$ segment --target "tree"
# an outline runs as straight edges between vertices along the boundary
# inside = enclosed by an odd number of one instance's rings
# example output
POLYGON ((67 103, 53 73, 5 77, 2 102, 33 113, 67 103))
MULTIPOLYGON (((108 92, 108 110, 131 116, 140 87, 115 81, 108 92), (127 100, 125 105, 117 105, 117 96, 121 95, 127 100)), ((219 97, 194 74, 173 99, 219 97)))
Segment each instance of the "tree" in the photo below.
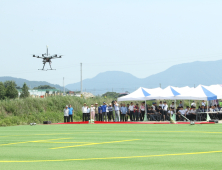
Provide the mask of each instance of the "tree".
POLYGON ((6 89, 9 85, 13 84, 16 88, 17 86, 17 84, 13 81, 5 81, 4 84, 4 85, 6 89))
POLYGON ((5 97, 6 92, 4 84, 1 82, 0 83, 0 100, 4 99, 5 97))
POLYGON ((48 85, 41 85, 37 87, 32 88, 35 89, 57 89, 54 87, 52 87, 48 85))
POLYGON ((11 83, 8 84, 6 90, 6 97, 10 98, 11 99, 19 97, 18 96, 18 92, 16 88, 16 85, 12 80, 11 83))
POLYGON ((29 94, 30 96, 28 89, 29 91, 28 85, 27 87, 26 83, 24 83, 22 89, 22 91, 20 97, 22 98, 29 97, 29 94))
POLYGON ((111 98, 117 98, 119 95, 119 93, 113 92, 106 92, 106 93, 102 95, 102 97, 106 97, 104 96, 111 98))

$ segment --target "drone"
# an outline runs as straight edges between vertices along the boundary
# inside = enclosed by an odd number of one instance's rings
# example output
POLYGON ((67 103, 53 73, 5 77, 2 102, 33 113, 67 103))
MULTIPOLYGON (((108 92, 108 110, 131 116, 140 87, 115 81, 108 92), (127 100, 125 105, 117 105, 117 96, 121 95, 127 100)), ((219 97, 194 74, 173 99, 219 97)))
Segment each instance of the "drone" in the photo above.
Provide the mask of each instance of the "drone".
POLYGON ((33 55, 33 57, 39 58, 43 59, 43 68, 41 69, 37 69, 40 70, 46 71, 49 70, 54 70, 56 69, 52 69, 51 65, 52 61, 51 62, 52 59, 61 58, 62 56, 63 55, 58 55, 56 54, 52 55, 48 54, 48 45, 46 48, 46 53, 44 54, 42 54, 42 56, 33 55), (50 67, 50 69, 45 69, 47 70, 44 69, 45 65, 47 62, 49 63, 50 67))

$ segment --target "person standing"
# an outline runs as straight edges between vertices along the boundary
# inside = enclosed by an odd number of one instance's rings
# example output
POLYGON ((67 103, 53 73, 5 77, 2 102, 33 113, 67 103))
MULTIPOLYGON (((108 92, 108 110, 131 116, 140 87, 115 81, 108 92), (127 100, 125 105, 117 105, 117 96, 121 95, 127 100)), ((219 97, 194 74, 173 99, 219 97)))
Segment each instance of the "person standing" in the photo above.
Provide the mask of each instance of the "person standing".
POLYGON ((109 108, 108 110, 109 105, 107 104, 105 105, 107 105, 106 109, 107 121, 109 121, 109 108))
POLYGON ((159 105, 162 109, 163 104, 162 101, 160 101, 159 105))
POLYGON ((112 104, 110 103, 108 108, 109 112, 108 119, 110 121, 113 119, 114 122, 113 109, 112 104))
POLYGON ((102 118, 102 105, 98 108, 99 116, 99 121, 100 121, 104 120, 102 118))
POLYGON ((87 110, 88 110, 85 102, 84 105, 82 108, 83 117, 83 121, 88 121, 86 120, 87 118, 87 110))
POLYGON ((135 107, 134 105, 134 117, 135 115, 134 120, 138 121, 139 119, 139 108, 137 103, 135 107))
POLYGON ((95 103, 95 120, 93 121, 97 120, 95 121, 99 121, 99 116, 98 103, 95 103))
POLYGON ((132 101, 130 107, 129 105, 130 116, 130 120, 133 121, 134 121, 135 114, 134 113, 134 106, 132 101))
POLYGON ((120 114, 119 109, 120 111, 119 106, 116 100, 114 101, 115 115, 115 120, 116 122, 120 122, 120 114))
POLYGON ((168 105, 167 106, 166 101, 164 101, 164 103, 162 107, 163 111, 163 121, 165 121, 167 117, 168 105))
POLYGON ((107 106, 105 102, 103 102, 102 109, 102 121, 104 121, 104 115, 105 117, 105 121, 107 121, 107 115, 106 108, 107 106))
POLYGON ((157 109, 156 102, 153 102, 151 108, 152 106, 154 111, 155 110, 157 109))
POLYGON ((203 100, 201 105, 204 106, 206 105, 206 102, 203 100))
POLYGON ((90 119, 90 109, 87 105, 87 120, 85 121, 89 121, 90 119))
POLYGON ((174 112, 175 106, 174 102, 172 102, 172 105, 171 103, 170 108, 174 109, 173 110, 174 112))
POLYGON ((74 112, 73 108, 71 107, 71 103, 68 108, 69 109, 69 113, 68 122, 73 122, 73 118, 74 112))
POLYGON ((183 105, 182 101, 180 101, 179 106, 180 107, 182 107, 183 109, 183 105))
POLYGON ((92 104, 90 110, 90 120, 94 119, 93 120, 94 122, 95 118, 95 108, 92 104))
POLYGON ((130 115, 129 104, 127 104, 127 108, 126 121, 128 121, 128 116, 130 115))
POLYGON ((140 121, 143 121, 144 119, 145 112, 145 108, 144 104, 146 103, 143 102, 140 107, 140 121))
POLYGON ((160 117, 160 121, 163 120, 163 111, 162 107, 164 106, 160 107, 159 105, 159 111, 160 117))
POLYGON ((124 121, 122 122, 126 121, 127 107, 126 108, 124 103, 123 106, 121 108, 121 121, 124 121))
POLYGON ((191 104, 191 106, 196 107, 196 104, 194 100, 191 104))
POLYGON ((66 105, 66 108, 64 110, 64 123, 68 122, 69 112, 68 105, 66 105))

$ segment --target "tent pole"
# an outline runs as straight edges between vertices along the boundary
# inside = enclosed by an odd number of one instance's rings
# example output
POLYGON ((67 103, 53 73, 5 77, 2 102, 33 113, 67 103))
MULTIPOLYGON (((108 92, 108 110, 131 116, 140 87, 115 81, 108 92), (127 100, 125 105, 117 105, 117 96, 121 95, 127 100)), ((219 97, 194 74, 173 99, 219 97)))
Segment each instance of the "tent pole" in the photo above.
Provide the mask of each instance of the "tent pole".
POLYGON ((174 111, 176 115, 176 99, 175 102, 174 100, 175 104, 174 111))
MULTIPOLYGON (((173 116, 172 120, 175 121, 176 121, 176 100, 175 98, 174 103, 175 103, 173 116)), ((171 114, 170 115, 171 117, 171 114)))
POLYGON ((208 113, 209 105, 208 107, 209 104, 207 99, 207 111, 208 113))
POLYGON ((206 121, 210 121, 211 119, 208 112, 209 104, 207 99, 207 116, 206 121))
POLYGON ((148 121, 147 116, 147 110, 146 99, 145 101, 145 114, 143 122, 144 121, 148 121))

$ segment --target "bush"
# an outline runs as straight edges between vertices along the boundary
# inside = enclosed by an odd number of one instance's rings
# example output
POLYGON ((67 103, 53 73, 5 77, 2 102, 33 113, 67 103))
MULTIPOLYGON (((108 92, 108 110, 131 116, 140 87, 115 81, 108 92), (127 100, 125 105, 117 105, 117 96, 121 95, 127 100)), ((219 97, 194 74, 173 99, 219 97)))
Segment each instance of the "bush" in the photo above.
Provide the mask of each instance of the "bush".
MULTIPOLYGON (((20 99, 12 99, 0 100, 0 126, 22 125, 27 124, 34 122, 39 124, 39 123, 43 124, 43 121, 51 121, 52 123, 63 122, 63 110, 65 106, 71 104, 74 109, 74 121, 78 121, 82 120, 82 114, 81 109, 84 103, 85 103, 89 106, 92 104, 98 103, 102 105, 104 98, 98 97, 87 99, 82 98, 73 96, 53 96, 55 97, 39 98, 33 98, 29 97, 20 99)), ((113 100, 112 99, 105 99, 106 102, 110 102, 113 100)))
MULTIPOLYGON (((52 123, 63 122, 63 110, 65 106, 71 104, 74 109, 74 121, 82 121, 82 113, 81 108, 85 102, 89 107, 93 104, 97 103, 101 106, 104 101, 110 104, 113 98, 108 98, 104 99, 103 97, 97 97, 86 99, 78 97, 72 96, 53 96, 55 97, 39 98, 33 98, 29 97, 21 99, 10 99, 0 100, 0 126, 22 125, 27 124, 34 122, 39 124, 44 122, 42 121, 51 121, 52 123)), ((184 101, 184 106, 188 106, 190 101, 184 101)), ((152 105, 152 101, 147 101, 147 105, 152 105)), ((131 102, 130 101, 126 102, 118 102, 127 104, 131 102)), ((172 101, 167 101, 167 104, 170 105, 172 101)), ((139 103, 139 104, 143 101, 138 101, 133 104, 139 103)), ((178 107, 179 102, 178 100, 177 105, 178 107)))

